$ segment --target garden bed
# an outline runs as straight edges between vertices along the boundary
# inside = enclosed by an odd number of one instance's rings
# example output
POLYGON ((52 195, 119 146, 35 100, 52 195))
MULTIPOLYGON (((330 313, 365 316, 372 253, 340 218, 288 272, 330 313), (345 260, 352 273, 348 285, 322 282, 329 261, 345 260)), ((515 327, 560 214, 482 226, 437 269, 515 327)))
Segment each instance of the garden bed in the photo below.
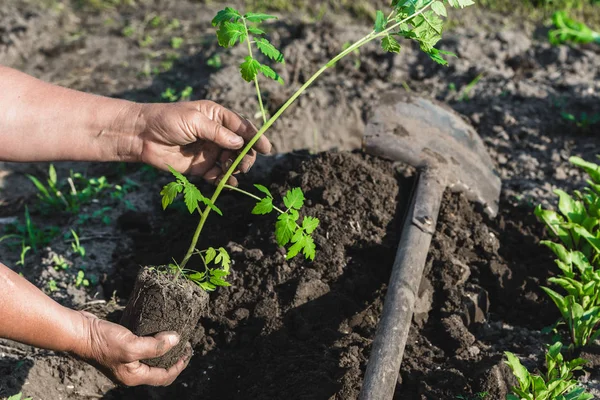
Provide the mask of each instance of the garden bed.
MULTIPOLYGON (((275 194, 300 185, 308 196, 307 212, 323 221, 316 235, 317 257, 314 262, 287 261, 272 239, 273 218, 249 216, 252 202, 234 193, 226 193, 218 204, 227 217, 211 216, 205 246, 225 246, 234 258, 232 286, 211 294, 210 308, 194 338, 196 355, 183 375, 169 388, 117 388, 95 369, 70 358, 0 340, 0 398, 21 391, 36 399, 161 399, 165 398, 268 399, 351 399, 357 397, 380 311, 411 186, 413 170, 359 153, 333 151, 311 155, 335 146, 345 150, 359 146, 364 128, 382 90, 409 90, 445 101, 473 123, 484 140, 502 178, 503 188, 499 217, 490 221, 462 197, 446 194, 431 250, 397 388, 397 399, 453 399, 488 391, 488 399, 503 399, 512 378, 503 362, 503 351, 514 351, 529 368, 542 367, 544 346, 551 340, 539 332, 560 316, 540 288, 555 269, 550 252, 538 244, 545 231, 533 215, 532 204, 552 202, 552 188, 579 188, 585 176, 567 164, 569 154, 591 159, 597 151, 597 125, 585 129, 561 118, 561 112, 600 114, 599 47, 551 47, 534 27, 514 27, 497 15, 476 10, 461 16, 441 46, 460 55, 448 69, 433 65, 415 46, 405 45, 400 56, 385 55, 375 44, 338 64, 276 125, 271 137, 280 155, 263 159, 241 186, 249 189, 254 181, 267 184, 275 194), (467 85, 482 73, 482 78, 466 93, 467 85)), ((257 108, 250 85, 237 85, 237 54, 218 51, 209 22, 214 10, 185 0, 104 13, 0 6, 0 21, 10 32, 0 32, 0 61, 42 78, 74 88, 141 101, 159 101, 165 89, 193 86, 193 98, 210 98, 253 118, 257 108), (135 35, 123 36, 122 29, 140 24, 147 15, 160 15, 164 25, 146 30, 155 42, 143 48, 135 35), (169 43, 172 36, 184 37, 185 45, 176 52, 169 43), (205 63, 219 53, 223 67, 214 70, 205 63), (167 71, 165 63, 174 52, 178 56, 167 71), (167 27, 175 17, 181 24, 176 29, 167 27)), ((48 165, 0 165, 0 219, 18 217, 22 222, 25 204, 39 228, 57 227, 57 235, 18 268, 19 249, 0 245, 0 258, 63 304, 118 320, 140 265, 167 263, 184 253, 195 225, 181 208, 161 212, 158 193, 168 176, 138 167, 57 163, 59 177, 65 177, 70 168, 92 177, 105 176, 111 184, 134 182, 121 199, 110 188, 76 214, 40 215, 33 187, 24 174, 45 175, 48 165), (72 226, 81 236, 88 255, 83 260, 73 255, 65 238, 72 226), (54 269, 53 254, 64 256, 71 266, 63 270, 54 269), (75 284, 81 268, 93 281, 90 288, 75 284), (58 290, 48 290, 53 280, 58 290)), ((358 38, 370 28, 349 19, 333 21, 315 23, 298 20, 276 23, 270 35, 288 58, 282 74, 287 86, 265 83, 266 106, 273 112, 290 93, 346 42, 358 38)), ((599 378, 597 370, 582 378, 592 390, 599 378)))

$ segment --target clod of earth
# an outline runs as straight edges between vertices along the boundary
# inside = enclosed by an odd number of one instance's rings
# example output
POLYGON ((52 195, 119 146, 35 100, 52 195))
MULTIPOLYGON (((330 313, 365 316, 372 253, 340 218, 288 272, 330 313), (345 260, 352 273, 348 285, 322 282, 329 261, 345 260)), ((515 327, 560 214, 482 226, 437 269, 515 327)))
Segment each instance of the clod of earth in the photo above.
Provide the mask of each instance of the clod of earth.
POLYGON ((148 365, 155 367, 169 368, 185 355, 187 344, 196 328, 198 321, 207 308, 209 297, 207 293, 194 283, 186 280, 174 280, 170 273, 147 267, 142 269, 137 277, 133 293, 125 309, 120 323, 139 336, 153 335, 165 331, 176 331, 180 336, 180 341, 176 346, 163 356, 143 361, 148 365))

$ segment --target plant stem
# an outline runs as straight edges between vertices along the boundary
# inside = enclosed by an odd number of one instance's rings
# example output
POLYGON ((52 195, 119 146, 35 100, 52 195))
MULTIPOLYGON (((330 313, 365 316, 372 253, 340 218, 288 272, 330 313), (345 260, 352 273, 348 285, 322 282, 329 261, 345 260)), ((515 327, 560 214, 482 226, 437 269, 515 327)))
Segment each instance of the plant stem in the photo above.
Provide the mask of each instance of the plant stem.
MULTIPOLYGON (((217 187, 210 200, 214 205, 226 184, 226 183, 246 155, 263 135, 280 117, 306 90, 321 75, 327 70, 335 65, 339 61, 349 54, 353 53, 357 49, 379 37, 387 36, 393 30, 416 16, 421 14, 427 10, 433 2, 432 2, 410 16, 400 21, 379 33, 374 31, 364 37, 340 53, 321 68, 306 81, 288 100, 259 130, 254 137, 250 140, 224 175, 217 187)), ((189 248, 181 264, 183 269, 193 254, 203 228, 212 209, 207 206, 202 214, 198 225, 189 248)))
MULTIPOLYGON (((262 96, 259 85, 258 79, 258 75, 254 76, 254 81, 261 113, 263 118, 263 123, 266 123, 267 121, 266 113, 263 105, 262 96)), ((246 39, 248 47, 249 54, 251 58, 254 58, 252 49, 251 44, 250 35, 247 26, 246 19, 242 18, 247 39, 246 39)))
MULTIPOLYGON (((251 193, 233 186, 226 184, 224 187, 231 190, 244 194, 254 199, 259 201, 263 199, 251 193)), ((281 214, 285 214, 286 212, 275 206, 272 208, 281 214)))

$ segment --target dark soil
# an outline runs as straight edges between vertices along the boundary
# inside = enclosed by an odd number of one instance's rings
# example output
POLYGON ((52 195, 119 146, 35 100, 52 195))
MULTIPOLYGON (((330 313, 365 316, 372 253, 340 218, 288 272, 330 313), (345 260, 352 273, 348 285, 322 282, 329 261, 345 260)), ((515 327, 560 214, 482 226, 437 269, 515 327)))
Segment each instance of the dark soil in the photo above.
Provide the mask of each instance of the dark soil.
MULTIPOLYGON (((597 150, 598 124, 587 127, 567 121, 560 113, 600 114, 600 51, 598 46, 552 47, 545 38, 546 27, 529 25, 519 19, 473 10, 459 14, 440 46, 459 55, 448 68, 435 65, 414 45, 404 42, 401 56, 385 55, 375 43, 336 65, 269 132, 277 151, 290 154, 262 159, 242 185, 252 191, 251 182, 265 183, 280 196, 289 187, 301 186, 308 196, 307 212, 323 221, 316 235, 318 258, 312 263, 297 259, 288 262, 273 240, 274 218, 250 216, 251 200, 226 192, 218 204, 227 217, 213 216, 201 246, 225 246, 234 256, 232 286, 211 294, 210 304, 191 338, 196 354, 180 378, 170 388, 118 388, 93 368, 71 358, 0 340, 0 399, 22 391, 37 400, 105 398, 110 399, 354 399, 358 394, 376 324, 379 317, 411 182, 406 169, 365 155, 331 152, 315 157, 297 150, 351 149, 360 146, 363 129, 383 92, 408 90, 446 102, 470 121, 481 135, 504 183, 499 217, 490 221, 459 195, 445 197, 397 388, 397 399, 454 399, 459 395, 471 400, 479 392, 488 392, 486 399, 503 399, 512 378, 503 364, 503 351, 514 351, 530 369, 541 368, 544 345, 550 340, 539 332, 559 316, 539 288, 555 269, 549 252, 537 244, 545 236, 541 224, 534 219, 532 204, 554 202, 552 190, 579 188, 586 176, 567 163, 572 154, 592 160, 597 150), (468 91, 470 82, 480 75, 481 79, 468 91)), ((252 85, 240 84, 238 66, 242 50, 218 50, 210 20, 219 5, 185 1, 136 1, 134 6, 103 12, 77 9, 62 1, 60 7, 45 8, 10 0, 0 4, 0 62, 51 82, 90 92, 141 101, 160 101, 163 90, 193 87, 193 99, 209 98, 259 121, 252 85), (218 70, 207 66, 207 60, 218 53, 223 65, 218 70), (169 45, 173 36, 186 39, 178 51, 169 45), (153 28, 147 21, 157 15, 163 21, 153 28), (147 35, 154 39, 151 44, 140 44, 147 35), (122 32, 133 27, 130 37, 122 32)), ((24 205, 29 206, 34 223, 41 228, 56 227, 59 233, 36 253, 28 253, 24 267, 16 266, 20 248, 0 244, 0 260, 17 270, 59 302, 118 320, 118 314, 108 313, 130 296, 141 265, 160 265, 182 257, 196 224, 183 209, 160 210, 158 191, 170 179, 164 174, 128 166, 57 164, 59 177, 66 177, 70 168, 91 177, 106 176, 111 184, 137 183, 120 201, 105 193, 75 215, 39 213, 34 189, 25 174, 45 178, 47 164, 4 164, 0 165, 0 231, 13 220, 23 221, 24 205), (79 259, 66 239, 72 226, 80 235, 89 256, 79 259), (79 269, 93 279, 89 288, 75 284, 79 269), (54 269, 53 255, 63 256, 71 267, 65 270, 54 269)), ((272 112, 346 42, 357 39, 371 28, 338 14, 316 21, 288 14, 268 28, 270 37, 283 51, 288 62, 279 70, 287 85, 264 83, 265 106, 272 112)), ((591 368, 582 381, 598 398, 598 369, 591 368)))
POLYGON ((182 278, 176 280, 168 273, 159 273, 157 269, 142 268, 138 275, 133 291, 123 313, 120 323, 139 336, 148 336, 167 331, 176 331, 180 337, 180 341, 176 346, 163 356, 143 361, 147 364, 154 367, 169 368, 175 364, 186 354, 188 343, 195 331, 198 321, 207 308, 209 297, 207 293, 196 285, 182 278))

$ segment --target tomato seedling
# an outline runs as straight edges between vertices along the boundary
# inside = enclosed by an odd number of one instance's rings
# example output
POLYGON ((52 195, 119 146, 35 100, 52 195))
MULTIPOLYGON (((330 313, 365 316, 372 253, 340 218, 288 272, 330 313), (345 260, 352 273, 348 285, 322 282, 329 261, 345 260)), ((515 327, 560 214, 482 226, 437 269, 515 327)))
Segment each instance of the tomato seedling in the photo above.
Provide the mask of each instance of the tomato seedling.
POLYGON ((283 79, 275 70, 255 55, 256 50, 267 60, 279 64, 285 64, 285 57, 267 38, 266 32, 261 24, 277 17, 260 13, 242 13, 229 6, 218 12, 212 23, 217 29, 218 44, 226 49, 239 45, 246 45, 248 53, 240 65, 241 78, 255 86, 263 124, 257 133, 239 153, 226 172, 210 198, 203 195, 199 189, 178 172, 170 168, 175 180, 164 187, 161 192, 163 209, 168 207, 181 193, 190 214, 198 212, 200 219, 188 250, 180 264, 171 266, 177 279, 182 274, 207 289, 227 284, 224 278, 229 274, 229 267, 210 268, 208 259, 202 256, 209 250, 197 250, 197 244, 210 212, 222 213, 216 204, 221 192, 226 188, 249 196, 258 201, 252 212, 258 214, 279 213, 275 227, 275 233, 278 244, 287 247, 287 259, 303 254, 305 258, 313 260, 316 252, 315 244, 312 236, 319 224, 318 218, 304 216, 301 220, 301 213, 304 202, 304 195, 301 188, 293 188, 284 195, 282 208, 274 206, 274 197, 265 186, 255 185, 256 189, 262 193, 262 197, 227 185, 228 180, 238 167, 244 157, 281 116, 322 74, 348 55, 355 54, 359 48, 378 39, 386 52, 399 53, 401 49, 399 37, 417 41, 421 49, 439 64, 448 65, 443 56, 454 54, 435 48, 441 38, 444 24, 443 18, 447 16, 446 4, 459 9, 475 4, 472 0, 392 0, 389 14, 377 10, 373 31, 354 43, 345 45, 339 54, 326 63, 301 86, 272 117, 267 116, 260 88, 259 76, 282 83, 283 79), (193 255, 201 256, 206 271, 199 275, 185 268, 193 255))

